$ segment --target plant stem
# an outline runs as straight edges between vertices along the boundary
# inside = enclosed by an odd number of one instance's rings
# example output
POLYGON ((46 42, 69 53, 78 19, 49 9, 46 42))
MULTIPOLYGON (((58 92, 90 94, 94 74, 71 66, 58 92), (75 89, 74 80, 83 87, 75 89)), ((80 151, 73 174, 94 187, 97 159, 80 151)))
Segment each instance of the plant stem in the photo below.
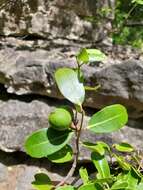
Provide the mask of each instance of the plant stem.
POLYGON ((79 152, 80 152, 79 149, 79 142, 81 133, 82 125, 83 127, 84 115, 85 114, 84 111, 83 109, 82 111, 81 115, 82 113, 80 127, 78 128, 77 126, 76 131, 76 136, 75 145, 75 149, 74 160, 71 168, 67 175, 56 187, 58 187, 64 185, 69 178, 73 176, 74 173, 78 162, 79 152))

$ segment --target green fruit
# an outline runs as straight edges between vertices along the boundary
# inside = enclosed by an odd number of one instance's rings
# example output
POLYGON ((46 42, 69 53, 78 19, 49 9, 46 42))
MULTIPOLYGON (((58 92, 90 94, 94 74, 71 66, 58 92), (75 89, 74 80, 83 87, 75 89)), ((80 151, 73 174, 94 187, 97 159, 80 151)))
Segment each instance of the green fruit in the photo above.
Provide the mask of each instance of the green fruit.
POLYGON ((74 114, 72 108, 68 105, 62 105, 60 108, 66 109, 70 114, 72 118, 73 121, 74 118, 74 114))
POLYGON ((55 129, 60 131, 67 130, 70 126, 72 122, 72 118, 70 112, 63 108, 57 108, 56 110, 49 115, 49 122, 52 128, 53 127, 55 129))

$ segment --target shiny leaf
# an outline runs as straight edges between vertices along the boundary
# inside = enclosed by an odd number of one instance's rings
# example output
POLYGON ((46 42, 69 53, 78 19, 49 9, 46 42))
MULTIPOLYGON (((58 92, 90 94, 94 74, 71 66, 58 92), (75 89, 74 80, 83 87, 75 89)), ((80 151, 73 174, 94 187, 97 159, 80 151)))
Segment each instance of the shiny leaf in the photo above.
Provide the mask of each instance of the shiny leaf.
POLYGON ((93 115, 90 120, 87 128, 91 131, 95 133, 107 133, 112 132, 118 130, 124 126, 127 122, 128 118, 127 112, 124 106, 123 106, 119 104, 115 104, 115 105, 108 106, 104 108, 98 112, 93 115))
POLYGON ((83 142, 83 146, 84 146, 89 149, 98 153, 101 155, 104 155, 105 154, 105 150, 102 145, 98 144, 96 144, 89 142, 83 142))
POLYGON ((91 159, 97 170, 100 176, 100 178, 109 178, 111 177, 110 172, 110 170, 108 162, 105 156, 103 155, 101 155, 95 152, 92 152, 91 157, 91 159))
POLYGON ((48 156, 48 159, 53 162, 56 163, 64 163, 72 160, 73 156, 73 152, 71 147, 68 145, 67 145, 60 150, 51 155, 48 156))
POLYGON ((60 68, 55 72, 55 76, 56 82, 60 91, 64 97, 68 99, 70 101, 75 104, 80 105, 83 103, 85 94, 85 90, 83 84, 79 82, 77 74, 75 71, 69 68, 60 68))
POLYGON ((86 168, 81 167, 79 170, 79 173, 82 180, 84 184, 88 183, 89 179, 88 173, 86 169, 86 168))
POLYGON ((91 183, 89 184, 85 184, 78 188, 80 189, 77 190, 104 190, 101 185, 100 186, 97 182, 97 184, 95 183, 91 183))
POLYGON ((84 48, 77 54, 76 58, 77 56, 77 61, 80 63, 87 63, 101 61, 105 60, 106 57, 105 54, 100 51, 101 50, 95 49, 88 49, 84 48))
POLYGON ((32 157, 38 158, 47 157, 47 156, 52 154, 58 151, 64 147, 69 141, 71 138, 73 134, 74 133, 67 130, 68 131, 58 131, 51 128, 44 128, 35 132, 27 138, 26 142, 25 143, 25 149, 27 153, 28 154, 32 157))
POLYGON ((134 149, 130 144, 122 142, 123 143, 118 144, 114 144, 113 147, 117 150, 121 152, 130 152, 134 151, 134 149))

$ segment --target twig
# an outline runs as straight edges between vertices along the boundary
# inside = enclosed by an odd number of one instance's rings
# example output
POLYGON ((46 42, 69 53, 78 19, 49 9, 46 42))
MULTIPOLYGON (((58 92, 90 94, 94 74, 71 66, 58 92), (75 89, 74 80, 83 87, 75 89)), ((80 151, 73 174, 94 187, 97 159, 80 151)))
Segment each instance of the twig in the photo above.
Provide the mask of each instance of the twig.
POLYGON ((83 124, 84 114, 84 110, 82 110, 82 113, 80 126, 79 129, 77 125, 76 131, 76 135, 75 148, 74 160, 71 168, 67 175, 56 187, 58 187, 64 185, 69 178, 73 176, 74 173, 78 162, 79 152, 79 143, 81 131, 83 124))

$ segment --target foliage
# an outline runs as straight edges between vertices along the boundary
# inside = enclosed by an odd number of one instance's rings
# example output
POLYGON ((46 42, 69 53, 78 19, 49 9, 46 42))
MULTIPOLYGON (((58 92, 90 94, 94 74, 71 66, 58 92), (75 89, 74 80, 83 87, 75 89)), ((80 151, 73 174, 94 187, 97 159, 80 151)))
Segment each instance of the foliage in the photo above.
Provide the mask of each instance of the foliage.
MULTIPOLYGON (((117 152, 130 153, 135 152, 134 148, 130 144, 123 142, 124 143, 115 144, 111 147, 107 144, 101 141, 93 142, 85 142, 80 138, 81 132, 88 131, 96 134, 101 133, 108 133, 116 131, 122 128, 126 123, 128 119, 126 108, 121 104, 109 105, 93 115, 86 126, 83 131, 84 112, 83 105, 85 94, 84 80, 81 80, 84 76, 81 70, 82 65, 101 60, 106 57, 103 53, 98 50, 83 48, 77 55, 77 66, 76 70, 69 68, 60 68, 55 73, 55 79, 58 87, 62 95, 71 102, 74 104, 74 112, 68 107, 64 105, 62 108, 57 108, 49 117, 50 127, 38 130, 29 136, 26 140, 25 145, 25 149, 28 155, 37 158, 47 157, 46 158, 55 163, 62 163, 70 161, 73 159, 73 164, 65 179, 56 186, 54 186, 48 176, 42 173, 35 175, 35 181, 32 183, 35 189, 40 190, 49 190, 53 189, 62 190, 72 190, 76 189, 83 190, 104 190, 108 189, 113 190, 118 189, 127 190, 137 190, 143 186, 143 179, 140 170, 141 166, 139 157, 133 155, 129 161, 117 152), (81 186, 76 188, 66 183, 67 179, 73 175, 76 167, 80 151, 79 150, 79 142, 85 148, 91 150, 91 159, 97 171, 97 174, 95 178, 91 179, 87 172, 86 168, 80 168, 79 173, 83 182, 81 186), (114 172, 113 175, 109 163, 109 157, 116 159, 117 167, 122 169, 118 173, 114 172), (75 151, 68 144, 73 136, 75 133, 75 151), (81 119, 80 122, 77 118, 78 111, 81 115, 81 119), (64 129, 54 128, 51 125, 59 126, 64 129), (135 161, 135 164, 130 163, 135 161)), ((96 89, 89 89, 94 91, 96 89)))
POLYGON ((115 18, 113 22, 113 42, 117 44, 122 44, 122 45, 126 44, 131 45, 138 48, 143 48, 143 25, 142 21, 143 15, 143 1, 141 0, 126 0, 126 4, 124 0, 117 0, 116 3, 115 14, 115 18))

